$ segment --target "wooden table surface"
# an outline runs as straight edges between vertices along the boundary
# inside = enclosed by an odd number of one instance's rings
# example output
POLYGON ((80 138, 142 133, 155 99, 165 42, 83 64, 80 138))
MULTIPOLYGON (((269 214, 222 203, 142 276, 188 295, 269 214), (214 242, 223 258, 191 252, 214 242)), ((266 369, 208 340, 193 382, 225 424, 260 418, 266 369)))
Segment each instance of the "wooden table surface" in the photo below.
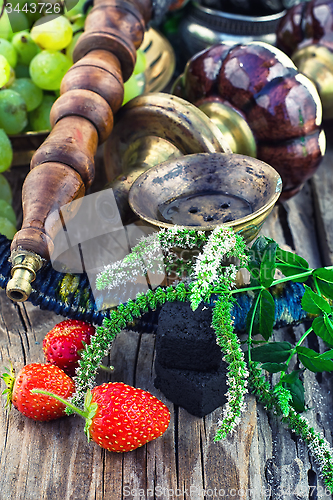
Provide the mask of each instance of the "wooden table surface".
MULTIPOLYGON (((24 417, 16 410, 7 411, 2 400, 0 416, 0 500, 119 500, 160 499, 203 500, 225 498, 321 500, 329 498, 306 446, 285 429, 278 419, 264 410, 251 395, 247 397, 247 409, 241 423, 233 435, 218 443, 212 442, 221 413, 221 408, 203 418, 195 417, 168 401, 154 386, 154 334, 127 332, 119 334, 112 349, 109 362, 115 366, 114 374, 100 374, 98 381, 121 381, 150 391, 167 404, 171 413, 171 423, 162 437, 130 453, 120 454, 107 452, 94 443, 88 444, 83 431, 83 422, 80 417, 70 416, 48 423, 39 423, 24 417)), ((300 194, 287 202, 276 207, 263 228, 263 233, 272 237, 280 244, 290 248, 306 258, 312 267, 333 264, 333 149, 329 146, 333 139, 333 127, 327 127, 328 152, 314 178, 306 184, 300 194)), ((43 362, 42 341, 47 332, 64 318, 25 303, 14 304, 6 296, 4 291, 0 289, 0 373, 11 361, 17 371, 27 363, 43 362)), ((333 427, 332 374, 305 373, 306 401, 309 409, 307 416, 317 430, 321 430, 331 444, 333 427)), ((14 191, 16 208, 19 213, 21 184, 28 167, 12 168, 8 176, 14 191)), ((275 338, 294 342, 304 331, 304 325, 275 332, 275 338)))

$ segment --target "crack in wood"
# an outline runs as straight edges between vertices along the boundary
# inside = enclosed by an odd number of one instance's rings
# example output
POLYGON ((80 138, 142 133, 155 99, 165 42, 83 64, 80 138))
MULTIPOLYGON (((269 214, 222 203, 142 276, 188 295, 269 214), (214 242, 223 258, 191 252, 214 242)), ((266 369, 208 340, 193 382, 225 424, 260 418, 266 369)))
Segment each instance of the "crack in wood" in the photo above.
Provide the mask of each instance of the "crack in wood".
POLYGON ((278 209, 279 219, 283 233, 284 238, 285 240, 285 244, 289 246, 292 250, 295 250, 295 245, 291 229, 289 225, 288 218, 288 211, 285 205, 281 204, 278 207, 278 209))

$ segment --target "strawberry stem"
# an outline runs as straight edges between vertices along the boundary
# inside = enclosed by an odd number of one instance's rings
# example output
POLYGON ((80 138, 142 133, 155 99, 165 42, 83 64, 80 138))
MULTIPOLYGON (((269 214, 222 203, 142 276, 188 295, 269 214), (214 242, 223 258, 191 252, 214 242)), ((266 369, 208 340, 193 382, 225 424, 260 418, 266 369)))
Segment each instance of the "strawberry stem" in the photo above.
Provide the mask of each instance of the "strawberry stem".
POLYGON ((99 369, 110 373, 114 372, 115 369, 114 366, 106 366, 102 364, 100 364, 99 367, 99 369))
POLYGON ((88 412, 80 409, 67 400, 60 396, 50 392, 42 389, 35 388, 30 391, 30 392, 34 394, 43 394, 52 397, 62 403, 68 407, 83 418, 87 420, 88 414, 88 412))

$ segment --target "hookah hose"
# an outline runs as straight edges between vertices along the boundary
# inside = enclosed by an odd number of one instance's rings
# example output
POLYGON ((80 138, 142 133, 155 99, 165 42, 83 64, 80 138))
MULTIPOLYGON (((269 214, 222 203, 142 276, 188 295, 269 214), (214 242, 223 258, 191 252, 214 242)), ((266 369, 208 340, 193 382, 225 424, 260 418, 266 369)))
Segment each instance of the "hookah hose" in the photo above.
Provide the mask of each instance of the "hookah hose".
MULTIPOLYGON (((86 273, 75 274, 63 273, 56 271, 49 262, 37 273, 36 278, 32 285, 32 291, 28 299, 33 305, 66 317, 81 320, 98 325, 102 324, 104 318, 108 318, 112 309, 100 309, 97 304, 88 277, 86 273)), ((273 287, 271 290, 275 304, 275 323, 274 328, 280 328, 285 326, 299 323, 307 318, 307 313, 301 308, 301 299, 305 290, 303 284, 288 282, 286 285, 273 287)), ((235 331, 240 332, 245 331, 246 317, 251 307, 254 295, 248 292, 235 294, 236 301, 232 313, 234 320, 235 331)), ((4 236, 0 234, 0 287, 4 289, 11 277, 11 265, 9 261, 10 253, 10 241, 4 236)), ((152 333, 156 332, 160 308, 145 314, 132 325, 130 329, 141 332, 152 333)), ((103 300, 103 292, 99 297, 103 300)))

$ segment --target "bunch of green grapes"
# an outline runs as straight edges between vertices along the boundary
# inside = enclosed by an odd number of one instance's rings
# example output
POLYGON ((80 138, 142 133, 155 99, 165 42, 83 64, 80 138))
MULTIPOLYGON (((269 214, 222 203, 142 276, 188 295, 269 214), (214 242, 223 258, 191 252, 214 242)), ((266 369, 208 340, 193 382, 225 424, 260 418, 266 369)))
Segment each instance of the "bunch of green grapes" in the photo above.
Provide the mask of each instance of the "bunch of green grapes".
MULTIPOLYGON (((11 204, 12 202, 12 193, 11 188, 7 180, 2 173, 0 176, 0 234, 4 235, 11 240, 14 236, 16 232, 16 227, 17 223, 16 216, 11 204)), ((0 136, 0 151, 2 147, 1 133, 0 136)))
POLYGON ((44 4, 38 4, 31 0, 14 0, 15 3, 8 3, 0 20, 0 143, 1 150, 0 161, 0 172, 9 168, 11 163, 13 154, 10 141, 7 136, 33 131, 37 132, 50 130, 49 114, 52 106, 59 94, 61 80, 73 63, 72 54, 76 43, 84 28, 85 15, 83 11, 86 0, 80 0, 71 10, 59 13, 63 7, 62 3, 44 4), (60 9, 52 14, 48 14, 43 10, 35 13, 36 5, 51 6, 60 9))
MULTIPOLYGON (((47 131, 51 129, 49 117, 51 108, 58 95, 62 78, 73 64, 72 54, 76 43, 83 31, 86 14, 85 7, 87 0, 79 0, 74 7, 61 13, 49 14, 43 12, 36 12, 30 6, 36 6, 33 0, 11 0, 18 3, 8 3, 0 20, 0 145, 1 149, 0 162, 0 172, 7 170, 10 166, 13 154, 8 136, 14 135, 31 131, 42 132, 47 131)), ((145 56, 143 52, 138 50, 134 74, 125 84, 125 92, 124 103, 143 92, 145 84, 144 78, 145 56)), ((57 5, 63 9, 63 4, 53 3, 54 9, 57 5)))
POLYGON ((137 52, 137 57, 135 67, 133 73, 129 79, 124 83, 124 94, 123 105, 135 97, 142 94, 145 88, 145 77, 144 73, 146 66, 146 58, 145 54, 142 50, 138 49, 137 52))
MULTIPOLYGON (((61 79, 73 63, 72 56, 74 46, 83 29, 85 16, 82 10, 83 0, 79 1, 75 8, 63 15, 47 15, 43 12, 37 12, 33 13, 29 6, 34 5, 33 1, 20 0, 16 3, 7 4, 0 21, 0 172, 6 171, 10 168, 13 158, 13 153, 10 136, 30 131, 46 131, 51 129, 49 117, 51 108, 59 93, 61 79)), ((0 173, 0 229, 0 233, 12 239, 16 231, 16 216, 11 205, 12 197, 10 186, 5 177, 0 173)))

